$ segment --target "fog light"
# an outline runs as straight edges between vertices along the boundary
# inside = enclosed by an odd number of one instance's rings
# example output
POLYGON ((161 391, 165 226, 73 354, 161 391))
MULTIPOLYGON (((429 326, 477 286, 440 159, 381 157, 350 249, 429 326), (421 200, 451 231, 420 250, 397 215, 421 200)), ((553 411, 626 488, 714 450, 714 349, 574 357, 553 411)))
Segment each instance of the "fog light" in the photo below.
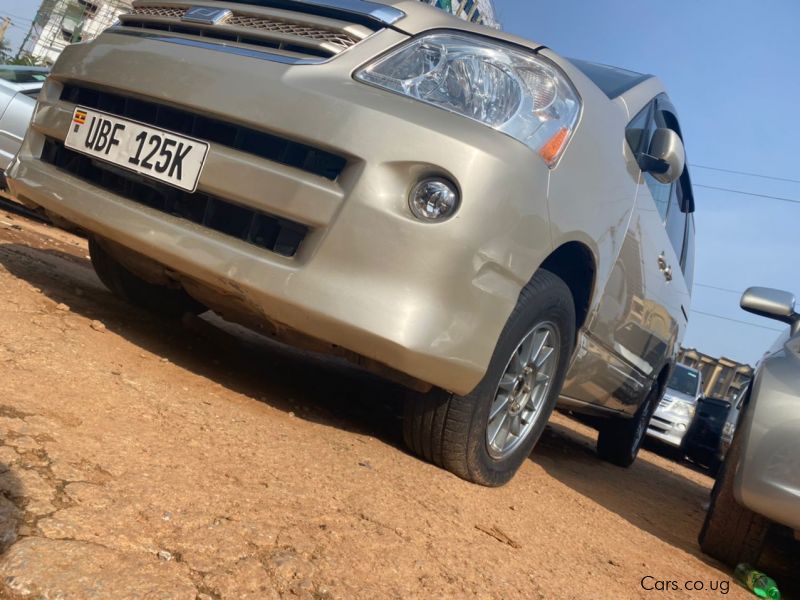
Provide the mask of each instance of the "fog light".
POLYGON ((441 178, 430 178, 421 181, 414 186, 409 197, 409 208, 418 219, 429 222, 445 220, 454 214, 458 206, 459 194, 453 183, 441 178))
POLYGON ((675 428, 679 431, 685 431, 687 428, 686 424, 682 423, 678 423, 675 428))

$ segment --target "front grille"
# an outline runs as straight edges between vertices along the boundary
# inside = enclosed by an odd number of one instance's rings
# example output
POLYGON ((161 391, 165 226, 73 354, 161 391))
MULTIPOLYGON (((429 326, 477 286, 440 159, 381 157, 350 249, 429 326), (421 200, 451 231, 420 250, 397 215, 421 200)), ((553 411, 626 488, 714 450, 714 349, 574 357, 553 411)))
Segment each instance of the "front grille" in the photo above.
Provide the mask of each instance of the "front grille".
POLYGON ((142 7, 136 7, 128 14, 137 15, 143 15, 166 18, 179 19, 185 15, 186 9, 182 7, 156 6, 144 6, 142 7))
POLYGON ((62 143, 48 138, 43 147, 41 160, 92 184, 135 202, 208 228, 287 257, 294 257, 308 230, 304 225, 246 208, 207 194, 198 192, 190 193, 124 170, 111 164, 102 162, 64 147, 62 143))
POLYGON ((130 13, 120 15, 120 21, 123 27, 163 30, 185 35, 230 41, 245 44, 263 46, 299 54, 328 58, 352 47, 374 31, 359 25, 350 25, 345 29, 338 26, 322 27, 314 23, 304 22, 300 13, 296 18, 274 17, 234 11, 217 23, 207 24, 183 20, 188 8, 184 7, 160 5, 135 6, 130 13))
POLYGON ((673 422, 670 421, 657 416, 652 416, 652 420, 672 426, 673 422))
MULTIPOLYGON (((298 23, 271 18, 235 12, 215 26, 225 25, 224 26, 296 36, 322 42, 329 42, 338 46, 343 50, 351 47, 358 43, 360 39, 344 31, 333 31, 298 23)), ((148 16, 179 20, 183 18, 186 12, 186 8, 161 6, 136 6, 129 15, 122 16, 126 27, 129 23, 136 22, 135 16, 148 16)), ((184 22, 184 26, 190 24, 184 22)))
POLYGON ((245 152, 275 162, 300 169, 331 180, 336 180, 347 162, 344 158, 310 146, 273 135, 200 115, 187 111, 81 86, 66 84, 60 96, 61 100, 86 107, 99 110, 245 152))

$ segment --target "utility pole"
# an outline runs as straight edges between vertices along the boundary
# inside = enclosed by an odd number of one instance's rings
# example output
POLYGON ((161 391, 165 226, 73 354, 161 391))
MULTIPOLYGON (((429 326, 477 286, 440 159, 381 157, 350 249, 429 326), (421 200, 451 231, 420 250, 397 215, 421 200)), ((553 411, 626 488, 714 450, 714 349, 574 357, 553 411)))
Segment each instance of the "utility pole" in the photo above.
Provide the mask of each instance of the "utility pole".
POLYGON ((27 33, 20 46, 17 54, 17 58, 22 57, 23 50, 35 31, 40 25, 45 12, 49 13, 52 7, 48 5, 53 4, 47 0, 42 0, 42 1, 39 7, 27 33))
POLYGON ((0 23, 0 46, 1 46, 8 28, 11 24, 11 19, 8 17, 3 17, 2 23, 0 23))

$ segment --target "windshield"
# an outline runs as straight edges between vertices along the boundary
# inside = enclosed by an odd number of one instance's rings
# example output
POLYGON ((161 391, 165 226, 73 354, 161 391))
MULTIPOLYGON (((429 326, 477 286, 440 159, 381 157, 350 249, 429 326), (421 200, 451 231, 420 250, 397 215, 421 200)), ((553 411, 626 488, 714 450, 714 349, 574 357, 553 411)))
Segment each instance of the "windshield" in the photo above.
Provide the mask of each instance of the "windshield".
POLYGON ((611 99, 612 99, 624 93, 645 80, 651 78, 651 76, 616 67, 594 63, 586 61, 574 59, 570 59, 573 64, 577 67, 611 99))
POLYGON ((679 365, 677 365, 668 384, 668 388, 683 394, 691 396, 696 396, 699 382, 699 372, 679 365))
POLYGON ((495 9, 493 0, 419 0, 425 3, 446 11, 465 20, 484 25, 497 29, 501 28, 500 24, 497 19, 497 13, 495 9))
POLYGON ((18 68, 0 65, 0 79, 14 83, 22 84, 23 83, 31 83, 44 82, 47 77, 47 70, 39 68, 18 68))

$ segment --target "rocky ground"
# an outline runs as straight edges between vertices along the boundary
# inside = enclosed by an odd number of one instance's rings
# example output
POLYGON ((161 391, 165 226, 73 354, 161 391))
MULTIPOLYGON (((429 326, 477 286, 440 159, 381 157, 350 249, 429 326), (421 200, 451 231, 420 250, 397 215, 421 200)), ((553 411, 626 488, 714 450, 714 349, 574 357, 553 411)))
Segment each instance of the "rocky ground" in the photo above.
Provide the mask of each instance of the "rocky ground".
POLYGON ((495 490, 468 484, 407 454, 401 444, 399 418, 402 390, 342 364, 280 347, 212 317, 165 322, 124 304, 102 287, 90 267, 84 239, 0 211, 0 545, 0 598, 410 598, 415 597, 608 598, 749 597, 730 581, 730 571, 701 554, 696 541, 712 481, 707 476, 646 450, 632 469, 623 470, 598 461, 593 451, 594 431, 562 415, 556 415, 536 450, 510 485, 495 490), (659 591, 663 580, 678 582, 680 590, 659 591), (706 590, 685 591, 685 581, 698 581, 706 590))

